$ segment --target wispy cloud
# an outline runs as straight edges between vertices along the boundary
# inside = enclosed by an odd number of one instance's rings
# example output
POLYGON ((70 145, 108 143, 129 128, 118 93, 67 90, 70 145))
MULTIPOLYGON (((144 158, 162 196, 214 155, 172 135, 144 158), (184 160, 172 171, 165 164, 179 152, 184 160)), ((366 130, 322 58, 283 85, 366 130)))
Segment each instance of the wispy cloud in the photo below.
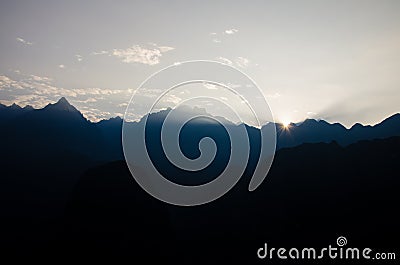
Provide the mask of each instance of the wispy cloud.
POLYGON ((95 98, 88 98, 84 100, 76 100, 76 102, 83 103, 92 103, 97 102, 97 99, 95 98))
POLYGON ((18 86, 18 82, 15 81, 4 75, 0 75, 0 90, 4 90, 14 88, 19 89, 22 87, 18 86))
POLYGON ((76 97, 79 95, 89 95, 104 94, 108 94, 108 90, 100 91, 102 89, 98 89, 88 88, 87 90, 79 89, 67 89, 60 87, 55 86, 52 79, 48 77, 43 77, 35 75, 20 75, 23 77, 18 80, 9 77, 4 75, 0 76, 0 89, 7 89, 11 91, 20 90, 24 90, 17 94, 33 94, 37 95, 58 96, 76 97))
POLYGON ((140 91, 140 96, 150 98, 155 98, 159 96, 159 95, 163 93, 163 90, 158 88, 145 88, 140 91))
POLYGON ((121 103, 116 106, 120 107, 127 107, 128 105, 128 103, 124 102, 125 103, 121 103))
POLYGON ((217 57, 216 59, 226 64, 231 65, 234 63, 230 60, 224 57, 220 56, 221 57, 217 57))
POLYGON ((168 103, 174 103, 172 104, 177 105, 182 99, 179 97, 175 95, 171 94, 172 95, 167 95, 165 99, 163 100, 168 103))
POLYGON ((48 77, 43 77, 35 75, 30 75, 30 76, 33 81, 42 82, 48 83, 52 82, 52 79, 48 77))
POLYGON ((307 114, 307 117, 314 117, 318 114, 315 112, 309 111, 305 114, 307 114))
POLYGON ((220 56, 216 58, 217 60, 222 62, 228 65, 236 66, 241 68, 245 68, 249 66, 250 64, 250 60, 244 57, 237 57, 236 59, 232 60, 229 59, 221 56, 220 56))
POLYGON ((150 49, 144 48, 137 45, 133 45, 132 47, 124 49, 115 49, 112 51, 112 55, 118 58, 122 59, 123 62, 128 63, 140 63, 144 64, 151 65, 159 64, 163 53, 173 50, 175 48, 165 46, 157 47, 150 49))
POLYGON ((209 90, 217 90, 218 88, 216 85, 208 83, 204 83, 203 85, 205 85, 203 86, 209 90))
POLYGON ((110 51, 103 50, 99 52, 93 52, 92 55, 107 55, 116 57, 120 59, 126 63, 138 63, 150 65, 155 65, 160 63, 160 59, 164 53, 174 50, 175 48, 167 46, 159 46, 154 43, 150 43, 148 48, 139 46, 140 45, 134 45, 128 48, 122 49, 114 49, 110 51))
POLYGON ((228 37, 225 35, 231 35, 235 34, 240 31, 239 30, 234 28, 230 28, 232 29, 227 29, 219 33, 215 32, 211 32, 209 35, 213 38, 211 40, 215 43, 221 43, 223 40, 224 39, 228 37))
POLYGON ((49 101, 47 97, 33 94, 28 94, 24 95, 19 95, 15 97, 11 100, 1 100, 2 103, 6 105, 10 105, 14 103, 20 106, 25 106, 29 105, 35 108, 40 108, 45 106, 49 101))
POLYGON ((224 31, 225 34, 232 35, 238 32, 240 30, 236 29, 232 28, 234 29, 228 29, 224 31))
POLYGON ((242 57, 238 57, 235 62, 236 62, 236 64, 238 67, 245 68, 249 66, 250 60, 246 58, 242 57))
POLYGON ((26 40, 22 38, 19 37, 15 39, 17 40, 17 41, 26 45, 33 45, 33 43, 26 40))
POLYGON ((94 122, 97 122, 103 119, 105 119, 110 118, 111 114, 110 112, 106 111, 102 111, 96 108, 88 107, 84 106, 80 108, 81 113, 88 119, 94 122))
POLYGON ((159 46, 158 48, 162 53, 167 52, 175 49, 173 47, 165 46, 159 46))
POLYGON ((105 50, 101 50, 103 51, 93 52, 92 51, 92 55, 102 55, 109 54, 109 52, 105 50))

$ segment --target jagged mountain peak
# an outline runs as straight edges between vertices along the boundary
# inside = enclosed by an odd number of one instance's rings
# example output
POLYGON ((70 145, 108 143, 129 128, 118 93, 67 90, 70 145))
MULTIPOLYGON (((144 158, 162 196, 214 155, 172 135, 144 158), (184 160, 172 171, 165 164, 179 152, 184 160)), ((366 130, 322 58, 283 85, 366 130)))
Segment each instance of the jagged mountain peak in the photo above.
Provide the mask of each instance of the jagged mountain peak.
POLYGON ((8 108, 13 109, 21 109, 21 107, 15 103, 14 103, 8 108))
POLYGON ((61 97, 56 103, 52 104, 48 104, 44 109, 49 109, 62 111, 75 112, 80 112, 72 105, 71 105, 65 97, 61 97))
POLYGON ((308 119, 310 118, 306 119, 301 123, 298 125, 296 126, 307 126, 324 125, 332 125, 330 124, 324 120, 308 119))
POLYGON ((34 108, 30 105, 26 105, 26 106, 22 108, 25 110, 34 110, 34 108))

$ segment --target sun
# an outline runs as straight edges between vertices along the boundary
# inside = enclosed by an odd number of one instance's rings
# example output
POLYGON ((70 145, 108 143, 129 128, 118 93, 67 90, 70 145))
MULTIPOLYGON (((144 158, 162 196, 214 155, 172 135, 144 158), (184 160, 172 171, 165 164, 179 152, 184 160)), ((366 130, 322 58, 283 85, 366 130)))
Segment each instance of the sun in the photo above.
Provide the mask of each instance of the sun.
POLYGON ((281 121, 282 126, 286 129, 289 129, 290 128, 290 124, 291 124, 290 120, 285 119, 281 121))

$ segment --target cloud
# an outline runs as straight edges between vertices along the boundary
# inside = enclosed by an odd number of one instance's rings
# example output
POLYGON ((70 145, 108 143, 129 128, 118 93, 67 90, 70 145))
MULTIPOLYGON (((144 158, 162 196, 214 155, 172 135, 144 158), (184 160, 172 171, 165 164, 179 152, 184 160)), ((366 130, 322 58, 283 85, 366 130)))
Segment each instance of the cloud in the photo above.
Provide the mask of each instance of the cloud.
POLYGON ((150 65, 155 65, 160 63, 160 59, 163 53, 170 51, 174 49, 173 47, 163 46, 156 47, 149 49, 141 47, 138 45, 133 45, 132 47, 124 49, 113 49, 111 54, 116 57, 122 59, 123 62, 128 63, 140 63, 150 65))
MULTIPOLYGON (((242 85, 240 84, 236 84, 228 82, 226 85, 230 88, 235 89, 242 87, 242 85)), ((245 86, 248 87, 248 85, 245 86)))
POLYGON ((34 75, 22 75, 23 78, 16 80, 6 76, 2 75, 0 78, 0 89, 9 89, 10 91, 21 90, 18 94, 23 94, 21 93, 36 95, 47 95, 62 96, 77 97, 79 89, 68 89, 57 87, 52 84, 53 80, 51 78, 34 75))
POLYGON ((155 88, 141 88, 140 91, 138 95, 140 95, 140 97, 155 98, 156 98, 161 95, 164 91, 163 89, 155 88))
POLYGON ((4 89, 9 88, 12 86, 13 82, 14 81, 9 78, 9 77, 2 75, 0 77, 0 89, 4 89))
POLYGON ((238 57, 235 62, 237 63, 235 64, 239 67, 244 68, 248 67, 248 66, 250 62, 250 60, 246 58, 242 57, 238 57))
POLYGON ((122 113, 126 107, 126 101, 132 93, 132 89, 120 90, 122 89, 92 88, 71 88, 69 89, 55 86, 51 78, 32 75, 25 75, 21 74, 22 78, 17 80, 4 75, 0 75, 0 92, 5 89, 8 90, 5 98, 0 98, 1 103, 8 105, 15 103, 21 106, 31 105, 35 108, 42 108, 50 102, 54 102, 63 96, 67 97, 69 101, 79 109, 86 118, 94 122, 103 119, 109 118, 117 112, 122 113))
POLYGON ((164 101, 168 103, 172 103, 176 105, 177 104, 182 100, 181 98, 176 96, 177 95, 170 94, 172 95, 167 95, 165 99, 163 99, 164 101))
POLYGON ((48 83, 52 82, 52 79, 48 77, 43 77, 35 75, 30 75, 30 77, 31 77, 33 81, 42 82, 48 83))
POLYGON ((167 52, 175 49, 173 47, 165 46, 159 46, 158 48, 162 53, 167 52))
POLYGON ((225 34, 232 35, 238 32, 239 30, 232 28, 234 29, 228 29, 224 31, 225 34))
POLYGON ((65 65, 63 64, 61 64, 57 66, 61 69, 64 69, 65 67, 65 65))
MULTIPOLYGON (((79 109, 86 118, 92 121, 96 121, 111 117, 117 113, 124 113, 134 89, 117 89, 93 87, 73 88, 69 88, 61 87, 56 84, 55 80, 49 77, 30 74, 20 73, 12 76, 6 75, 0 75, 0 102, 7 105, 15 103, 21 106, 31 105, 35 108, 41 108, 45 106, 50 102, 55 102, 61 97, 66 97, 73 105, 79 109)), ((164 90, 156 88, 144 88, 138 95, 138 100, 140 106, 135 110, 135 120, 146 114, 147 108, 142 109, 140 104, 150 102, 154 102, 154 97, 161 94, 164 90)), ((183 100, 178 94, 166 94, 156 107, 157 111, 161 109, 175 106, 183 100)))
POLYGON ((228 65, 234 65, 241 68, 245 68, 249 66, 250 64, 250 60, 246 58, 242 57, 238 57, 233 61, 227 58, 221 56, 216 58, 217 60, 222 62, 228 65))
POLYGON ((85 100, 76 100, 76 102, 83 103, 87 103, 85 104, 89 103, 93 103, 98 101, 97 100, 96 98, 88 98, 85 100))
POLYGON ((90 108, 85 106, 80 108, 81 113, 89 120, 93 122, 97 122, 104 119, 110 118, 111 114, 110 112, 106 111, 102 111, 96 108, 90 108))
POLYGON ((128 105, 129 104, 125 102, 123 103, 118 104, 118 107, 127 107, 128 105))
POLYGON ((92 55, 102 55, 109 54, 109 52, 105 50, 101 50, 103 51, 96 52, 92 52, 92 55))
POLYGON ((317 113, 309 111, 310 112, 307 112, 308 117, 309 116, 313 116, 317 114, 317 113))
POLYGON ((116 57, 120 59, 126 63, 140 63, 150 65, 155 65, 160 63, 160 59, 164 53, 174 50, 175 48, 167 46, 159 46, 154 43, 149 43, 150 48, 145 48, 138 45, 134 45, 128 48, 124 49, 114 49, 110 51, 104 50, 97 52, 93 52, 92 55, 107 55, 116 57))
POLYGON ((222 41, 222 39, 226 38, 222 35, 232 35, 238 32, 240 30, 236 29, 232 28, 233 29, 227 29, 225 30, 221 33, 220 34, 216 32, 212 32, 209 34, 212 38, 211 40, 215 43, 221 43, 222 41))
POLYGON ((224 57, 220 57, 222 56, 216 58, 216 59, 226 64, 231 65, 234 63, 230 60, 224 57))
POLYGON ((127 90, 112 89, 96 88, 77 88, 73 89, 70 89, 71 92, 74 93, 74 97, 81 95, 103 95, 107 96, 111 95, 120 94, 126 91, 127 92, 129 91, 127 90))
POLYGON ((203 83, 204 87, 208 89, 209 90, 217 90, 218 88, 219 87, 213 84, 207 83, 203 83))
POLYGON ((17 41, 26 45, 33 45, 33 43, 26 40, 22 38, 19 37, 15 39, 17 40, 17 41))
POLYGON ((35 108, 41 108, 48 104, 49 102, 48 98, 44 96, 37 95, 33 94, 29 94, 25 95, 20 95, 16 97, 11 100, 1 100, 3 104, 7 105, 11 105, 14 103, 20 106, 24 106, 29 105, 35 108))

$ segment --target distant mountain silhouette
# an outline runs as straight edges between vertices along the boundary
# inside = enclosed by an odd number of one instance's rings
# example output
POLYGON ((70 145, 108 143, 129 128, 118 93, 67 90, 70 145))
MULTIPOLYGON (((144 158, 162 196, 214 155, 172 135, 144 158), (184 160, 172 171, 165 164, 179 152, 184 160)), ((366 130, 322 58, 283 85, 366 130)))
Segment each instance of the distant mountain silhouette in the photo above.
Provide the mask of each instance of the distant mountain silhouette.
POLYGON ((342 125, 338 123, 331 124, 323 120, 318 121, 313 119, 308 119, 298 125, 291 124, 288 129, 281 125, 277 125, 278 131, 278 148, 296 146, 303 143, 313 143, 324 142, 328 143, 332 141, 335 141, 343 146, 362 140, 380 139, 400 135, 400 114, 398 113, 373 126, 370 125, 364 126, 358 123, 354 125, 349 129, 347 129, 342 125))
MULTIPOLYGON (((120 126, 116 127, 106 121, 99 123, 93 123, 84 118, 82 114, 63 97, 57 103, 48 105, 42 109, 21 108, 14 105, 0 109, 0 121, 3 125, 3 129, 0 134, 3 139, 7 139, 6 146, 9 153, 19 152, 20 149, 34 149, 36 155, 42 153, 52 156, 64 152, 71 152, 86 156, 90 159, 107 161, 121 158, 122 152, 117 154, 109 149, 109 138, 102 134, 109 134, 105 128, 109 124, 111 129, 115 131, 114 138, 121 138, 117 131, 120 131, 120 126)), ((120 144, 120 141, 114 144, 116 145, 120 144)))
MULTIPOLYGON (((18 149, 36 143, 38 147, 37 152, 43 149, 53 152, 61 150, 67 150, 81 154, 93 160, 104 160, 109 161, 123 158, 122 150, 121 135, 122 120, 118 117, 93 123, 85 119, 83 115, 63 97, 57 103, 48 105, 42 109, 34 109, 29 106, 22 108, 14 104, 8 107, 0 104, 0 123, 3 129, 0 133, 0 137, 6 138, 11 146, 18 149)), ((306 143, 330 142, 335 141, 343 146, 362 140, 368 140, 400 135, 400 114, 395 114, 375 126, 356 124, 349 129, 337 123, 331 124, 325 121, 309 119, 297 125, 291 124, 288 130, 280 124, 274 124, 277 129, 277 148, 291 147, 306 143)), ((170 110, 170 109, 150 114, 149 124, 160 125, 170 110)), ((203 109, 192 109, 187 107, 185 111, 197 113, 205 113, 203 109)), ((256 136, 258 132, 250 132, 251 137, 256 136)), ((248 131, 253 131, 253 127, 248 127, 248 131)), ((224 120, 227 124, 231 124, 228 120, 224 120)), ((200 127, 205 125, 197 122, 200 127)))
MULTIPOLYGON (((7 174, 14 175, 18 173, 23 176, 30 174, 52 175, 55 170, 65 175, 81 172, 89 167, 103 162, 123 159, 121 135, 122 135, 122 119, 118 117, 94 123, 89 121, 73 106, 65 98, 61 98, 58 102, 48 105, 42 109, 34 109, 29 106, 22 108, 14 104, 8 107, 0 104, 0 116, 2 147, 0 158, 4 162, 1 169, 7 174)), ((199 157, 198 143, 203 136, 211 136, 216 142, 218 147, 217 156, 219 163, 214 163, 207 169, 198 173, 198 178, 187 178, 183 171, 171 164, 166 158, 161 146, 161 126, 170 109, 148 115, 148 138, 147 142, 151 158, 169 175, 176 176, 174 182, 197 184, 208 182, 224 168, 224 164, 229 160, 229 143, 225 130, 215 122, 204 119, 199 119, 184 126, 181 135, 180 140, 182 151, 187 157, 194 158, 199 157)), ((304 143, 335 142, 343 146, 362 140, 368 140, 400 135, 400 114, 396 114, 373 126, 363 126, 357 123, 350 130, 337 123, 331 124, 323 120, 319 121, 309 119, 298 125, 292 124, 288 130, 280 124, 269 124, 265 126, 276 126, 277 132, 277 149, 297 146, 304 143)), ((251 149, 249 162, 246 172, 252 172, 257 164, 260 148, 260 131, 254 127, 246 126, 249 136, 251 149)), ((204 109, 185 107, 182 111, 204 114, 204 109)), ((227 120, 221 118, 222 122, 233 127, 237 126, 227 120)), ((131 122, 129 126, 137 126, 138 122, 131 122)), ((67 183, 73 183, 68 178, 67 183)))
MULTIPOLYGON (((95 123, 89 121, 62 97, 58 102, 39 109, 0 105, 1 172, 0 183, 0 219, 2 223, 0 242, 0 254, 22 254, 40 257, 62 257, 80 254, 93 257, 134 255, 138 257, 178 263, 205 263, 209 260, 253 264, 256 250, 266 241, 279 247, 332 245, 339 235, 347 236, 351 246, 398 248, 399 219, 395 213, 399 202, 399 190, 398 167, 400 144, 400 115, 396 114, 373 126, 355 125, 350 129, 323 121, 309 120, 286 129, 281 124, 267 124, 277 128, 278 150, 269 175, 264 182, 255 192, 249 193, 247 187, 258 159, 260 147, 260 130, 246 125, 250 140, 250 156, 247 167, 238 185, 224 196, 211 204, 192 208, 172 207, 156 200, 143 191, 132 178, 123 159, 121 137, 122 119, 117 117, 95 123)), ((229 158, 229 140, 225 131, 218 123, 203 119, 188 123, 182 130, 180 140, 182 151, 187 157, 194 158, 199 156, 198 141, 205 136, 213 137, 218 147, 215 162, 195 176, 173 166, 166 158, 160 144, 160 128, 170 109, 148 115, 148 132, 146 139, 150 156, 159 170, 174 182, 190 185, 195 185, 210 181, 224 168, 229 158)), ((142 121, 127 124, 135 127, 142 121)), ((202 110, 187 109, 198 113, 202 110)), ((224 120, 230 126, 237 126, 224 120)))
MULTIPOLYGON (((122 119, 118 117, 94 123, 89 121, 73 106, 65 98, 61 98, 58 102, 48 105, 42 109, 34 109, 29 106, 22 108, 15 104, 8 106, 0 105, 0 116, 2 147, 0 158, 3 162, 2 169, 5 175, 19 175, 25 177, 30 174, 46 176, 52 176, 56 170, 61 175, 76 175, 91 166, 110 161, 123 159, 122 144, 122 119)), ((187 157, 194 158, 199 157, 198 141, 205 136, 211 136, 217 143, 217 159, 220 163, 213 163, 203 171, 197 172, 196 178, 189 172, 184 172, 170 163, 162 150, 160 137, 161 127, 170 109, 148 115, 148 138, 147 143, 150 151, 150 156, 162 170, 166 173, 166 177, 171 176, 175 182, 183 184, 198 184, 205 183, 211 180, 221 172, 229 159, 229 142, 225 130, 215 122, 204 119, 199 119, 184 126, 181 135, 181 145, 182 151, 187 157)), ((341 125, 309 119, 298 125, 292 124, 289 129, 285 129, 281 124, 269 124, 265 126, 276 126, 277 132, 277 149, 297 146, 303 143, 336 142, 343 146, 362 140, 368 140, 400 135, 400 114, 396 114, 373 126, 354 125, 351 129, 347 129, 341 125)), ((249 135, 251 152, 246 173, 251 173, 257 164, 260 150, 260 131, 254 127, 246 126, 249 135)), ((57 181, 64 184, 59 186, 59 195, 68 192, 75 179, 63 177, 57 181)), ((204 114, 204 109, 185 107, 182 111, 204 114)), ((220 119, 229 126, 236 127, 229 120, 220 119)), ((137 126, 138 122, 131 122, 129 126, 137 126)))
POLYGON ((0 104, 0 125, 3 125, 8 121, 13 119, 19 115, 33 110, 33 107, 29 105, 28 105, 23 108, 22 108, 14 103, 10 106, 7 107, 7 106, 0 104))

